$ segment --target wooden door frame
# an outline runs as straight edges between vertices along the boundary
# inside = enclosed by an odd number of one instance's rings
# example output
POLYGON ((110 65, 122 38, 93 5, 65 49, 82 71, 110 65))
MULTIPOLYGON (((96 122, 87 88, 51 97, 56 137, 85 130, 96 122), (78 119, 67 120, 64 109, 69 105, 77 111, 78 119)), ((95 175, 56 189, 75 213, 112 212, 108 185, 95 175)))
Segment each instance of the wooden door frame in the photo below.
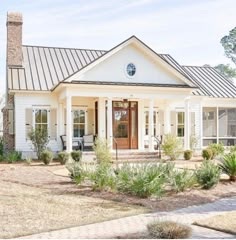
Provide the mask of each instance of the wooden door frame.
POLYGON ((118 107, 114 107, 114 103, 117 102, 125 103, 123 102, 125 101, 112 101, 112 116, 113 134, 113 138, 114 136, 114 121, 115 123, 114 115, 114 111, 117 110, 128 110, 128 148, 126 149, 138 149, 138 115, 138 101, 128 101, 128 108, 118 107), (132 115, 131 117, 132 110, 135 110, 136 114, 135 118, 136 128, 137 142, 137 146, 134 147, 136 148, 132 148, 132 138, 131 134, 132 128, 132 115), (133 103, 136 103, 136 107, 131 107, 132 102, 133 103))

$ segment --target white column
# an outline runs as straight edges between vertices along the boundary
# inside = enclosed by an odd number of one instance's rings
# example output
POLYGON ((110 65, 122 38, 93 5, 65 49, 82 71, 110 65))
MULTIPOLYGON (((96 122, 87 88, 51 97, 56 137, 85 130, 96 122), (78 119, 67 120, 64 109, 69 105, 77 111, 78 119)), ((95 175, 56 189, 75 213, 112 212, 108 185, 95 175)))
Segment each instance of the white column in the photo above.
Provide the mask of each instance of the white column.
POLYGON ((185 101, 185 116, 184 120, 185 118, 184 125, 184 147, 185 149, 189 149, 190 147, 190 133, 191 129, 190 112, 190 101, 188 97, 185 101))
POLYGON ((71 96, 67 96, 66 99, 66 113, 67 111, 66 117, 67 121, 66 132, 66 150, 67 152, 71 152, 72 150, 72 127, 71 125, 72 123, 71 108, 72 110, 71 105, 71 96))
POLYGON ((109 142, 110 149, 112 149, 113 143, 113 133, 112 118, 112 100, 110 97, 107 102, 107 138, 109 139, 107 139, 109 142))
POLYGON ((106 107, 105 109, 105 98, 101 98, 101 96, 98 100, 98 137, 101 138, 105 138, 106 136, 106 126, 105 111, 106 107))
POLYGON ((203 111, 202 102, 199 102, 199 137, 198 135, 199 139, 199 148, 202 149, 203 145, 203 111))
POLYGON ((138 106, 138 144, 139 150, 144 150, 144 142, 145 130, 145 126, 144 109, 144 101, 142 98, 140 101, 139 99, 138 106))
POLYGON ((149 135, 149 151, 153 151, 154 149, 153 139, 154 133, 154 125, 153 118, 154 104, 154 100, 150 100, 149 103, 149 131, 148 129, 149 135))
POLYGON ((164 111, 164 134, 170 134, 171 132, 171 122, 170 124, 171 120, 170 122, 171 118, 171 112, 169 106, 166 105, 164 111))
POLYGON ((61 134, 62 136, 64 132, 63 127, 64 129, 64 115, 63 117, 64 113, 63 108, 63 103, 59 102, 58 113, 58 127, 59 137, 61 134))

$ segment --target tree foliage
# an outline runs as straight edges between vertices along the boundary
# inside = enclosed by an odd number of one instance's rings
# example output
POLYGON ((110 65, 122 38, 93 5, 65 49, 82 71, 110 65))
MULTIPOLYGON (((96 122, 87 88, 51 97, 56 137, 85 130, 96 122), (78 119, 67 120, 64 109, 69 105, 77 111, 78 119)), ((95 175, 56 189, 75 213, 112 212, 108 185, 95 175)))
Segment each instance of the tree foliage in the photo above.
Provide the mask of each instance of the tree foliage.
POLYGON ((225 36, 221 39, 221 43, 224 48, 226 56, 231 59, 234 63, 236 66, 236 27, 232 29, 229 33, 230 34, 225 36))
POLYGON ((234 78, 236 78, 236 69, 235 69, 231 67, 230 66, 229 64, 225 65, 226 64, 220 64, 214 67, 221 75, 222 75, 226 78, 232 80, 234 78))

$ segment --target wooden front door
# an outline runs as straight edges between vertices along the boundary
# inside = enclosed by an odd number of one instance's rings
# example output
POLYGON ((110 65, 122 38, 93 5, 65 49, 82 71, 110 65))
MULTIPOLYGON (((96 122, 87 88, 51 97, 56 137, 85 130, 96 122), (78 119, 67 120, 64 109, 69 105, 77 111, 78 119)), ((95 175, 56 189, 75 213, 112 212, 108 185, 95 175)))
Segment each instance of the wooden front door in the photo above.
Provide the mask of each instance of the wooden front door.
MULTIPOLYGON (((138 147, 138 102, 130 101, 113 101, 113 136, 115 139, 117 143, 119 149, 137 149, 138 147)), ((115 142, 113 142, 113 148, 115 148, 115 142)))

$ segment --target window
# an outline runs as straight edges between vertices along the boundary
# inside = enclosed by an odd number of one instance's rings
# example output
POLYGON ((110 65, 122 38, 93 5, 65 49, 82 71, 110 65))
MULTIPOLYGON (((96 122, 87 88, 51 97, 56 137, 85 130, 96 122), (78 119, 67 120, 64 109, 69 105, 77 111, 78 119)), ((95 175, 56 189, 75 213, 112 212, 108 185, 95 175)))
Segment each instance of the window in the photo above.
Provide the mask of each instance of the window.
POLYGON ((135 75, 136 71, 136 67, 133 63, 129 63, 126 68, 126 71, 129 77, 130 76, 131 77, 135 75))
POLYGON ((85 134, 85 110, 77 110, 73 111, 73 137, 83 137, 85 134))
POLYGON ((43 129, 47 129, 48 131, 48 110, 46 109, 37 109, 34 111, 35 123, 35 128, 43 129))
MULTIPOLYGON (((149 111, 145 111, 145 135, 148 135, 149 133, 149 111)), ((154 136, 157 136, 159 134, 161 133, 157 133, 156 127, 157 123, 157 117, 158 113, 159 112, 155 111, 153 113, 153 122, 154 132, 154 136)))
POLYGON ((180 137, 184 137, 184 112, 178 112, 177 115, 177 136, 180 137))

